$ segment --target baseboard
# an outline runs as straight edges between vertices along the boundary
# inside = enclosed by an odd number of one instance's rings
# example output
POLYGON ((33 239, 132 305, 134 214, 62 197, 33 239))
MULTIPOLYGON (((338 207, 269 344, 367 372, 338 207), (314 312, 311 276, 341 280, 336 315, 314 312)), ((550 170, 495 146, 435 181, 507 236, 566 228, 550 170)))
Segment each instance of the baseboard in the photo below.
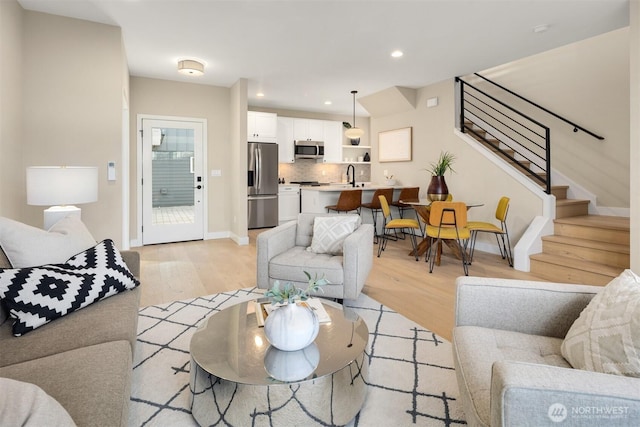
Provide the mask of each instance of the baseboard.
POLYGON ((205 235, 205 239, 203 240, 212 240, 219 239, 230 238, 232 232, 228 231, 222 231, 220 232, 210 232, 205 235))
MULTIPOLYGON (((238 236, 234 234, 229 231, 222 231, 220 232, 211 232, 206 234, 204 240, 209 240, 224 239, 229 238, 236 242, 239 245, 249 245, 249 240, 248 236, 242 237, 238 236)), ((142 246, 141 242, 137 239, 132 239, 129 246, 133 248, 142 246)))

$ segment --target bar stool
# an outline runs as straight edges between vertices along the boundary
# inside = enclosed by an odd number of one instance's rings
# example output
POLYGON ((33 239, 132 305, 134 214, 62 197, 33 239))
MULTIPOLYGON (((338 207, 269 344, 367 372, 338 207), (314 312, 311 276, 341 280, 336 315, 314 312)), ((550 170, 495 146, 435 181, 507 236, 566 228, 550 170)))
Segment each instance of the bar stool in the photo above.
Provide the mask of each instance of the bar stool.
MULTIPOLYGON (((396 207, 398 210, 400 218, 404 218, 403 217, 404 210, 408 209, 412 209, 412 206, 400 202, 401 200, 408 201, 419 201, 419 187, 407 187, 401 189, 400 194, 398 200, 390 202, 390 205, 396 207)), ((391 198, 386 200, 392 200, 391 198)))
POLYGON ((374 230, 375 230, 374 237, 374 243, 378 243, 377 222, 377 217, 379 212, 382 212, 382 208, 379 197, 384 196, 386 200, 392 200, 393 194, 393 188, 375 189, 371 202, 367 203, 362 203, 360 208, 366 208, 371 210, 373 220, 374 230))
POLYGON ((362 193, 362 189, 356 189, 352 190, 343 190, 340 194, 338 201, 335 205, 326 206, 327 212, 331 211, 344 212, 357 211, 360 215, 360 210, 362 193))

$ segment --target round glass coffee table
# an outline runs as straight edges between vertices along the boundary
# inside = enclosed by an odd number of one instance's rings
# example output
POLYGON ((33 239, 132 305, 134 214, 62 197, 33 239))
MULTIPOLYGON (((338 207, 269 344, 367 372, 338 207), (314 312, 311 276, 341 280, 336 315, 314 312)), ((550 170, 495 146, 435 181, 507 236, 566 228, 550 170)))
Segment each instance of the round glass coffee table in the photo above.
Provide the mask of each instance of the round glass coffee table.
POLYGON ((235 426, 258 425, 344 425, 354 418, 360 410, 366 397, 369 360, 364 351, 370 334, 365 323, 352 309, 330 301, 321 300, 332 321, 321 323, 319 333, 314 343, 305 349, 295 352, 284 352, 271 347, 265 337, 263 328, 258 326, 255 301, 251 300, 231 306, 207 318, 194 334, 190 342, 191 365, 190 376, 191 410, 193 416, 200 425, 228 425, 235 426))

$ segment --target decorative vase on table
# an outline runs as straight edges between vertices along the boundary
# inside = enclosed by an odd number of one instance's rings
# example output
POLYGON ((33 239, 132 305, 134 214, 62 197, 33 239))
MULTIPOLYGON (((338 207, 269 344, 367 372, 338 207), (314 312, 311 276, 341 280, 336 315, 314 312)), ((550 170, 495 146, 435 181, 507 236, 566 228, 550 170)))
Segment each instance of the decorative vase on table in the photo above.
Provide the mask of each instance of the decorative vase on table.
POLYGON ((454 172, 453 167, 452 166, 455 160, 455 155, 445 151, 440 153, 440 155, 437 161, 431 164, 430 168, 427 169, 432 175, 427 191, 427 197, 432 201, 446 201, 449 193, 444 177, 445 173, 448 171, 454 172))
POLYGON ((445 201, 449 193, 448 188, 446 184, 444 176, 436 175, 431 177, 431 180, 427 190, 427 197, 432 201, 445 201))
POLYGON ((287 303, 273 310, 265 320, 264 331, 266 338, 272 346, 280 350, 287 351, 295 351, 303 349, 313 343, 319 332, 319 322, 317 317, 313 311, 308 307, 294 303, 287 303))

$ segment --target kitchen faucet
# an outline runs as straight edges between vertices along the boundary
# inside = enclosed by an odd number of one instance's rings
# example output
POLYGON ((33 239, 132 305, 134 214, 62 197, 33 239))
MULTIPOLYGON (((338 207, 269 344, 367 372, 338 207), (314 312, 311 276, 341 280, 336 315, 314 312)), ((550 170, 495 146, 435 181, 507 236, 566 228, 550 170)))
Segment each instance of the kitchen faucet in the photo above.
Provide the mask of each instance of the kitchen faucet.
POLYGON ((356 186, 355 177, 355 167, 353 164, 349 164, 347 168, 347 179, 354 188, 356 186), (350 169, 352 172, 352 178, 350 182, 349 180, 349 173, 350 169))

